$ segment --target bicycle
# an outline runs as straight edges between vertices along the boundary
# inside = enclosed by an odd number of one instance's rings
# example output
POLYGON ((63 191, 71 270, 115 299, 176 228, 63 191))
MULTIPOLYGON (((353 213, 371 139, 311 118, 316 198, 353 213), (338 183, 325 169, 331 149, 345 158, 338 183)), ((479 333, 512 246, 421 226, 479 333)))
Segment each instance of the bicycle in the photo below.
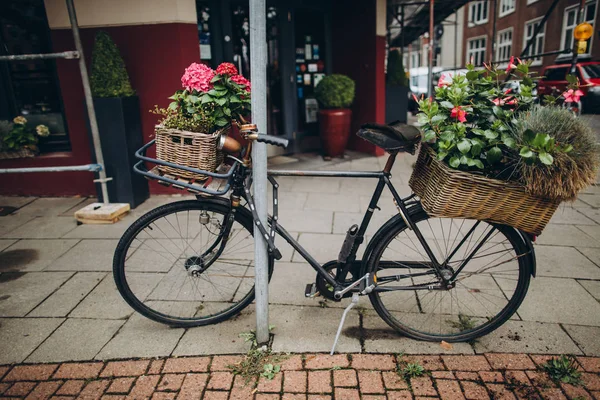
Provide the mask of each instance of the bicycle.
MULTIPOLYGON (((117 245, 113 266, 115 282, 121 294, 130 306, 148 318, 175 327, 188 327, 212 324, 231 318, 251 303, 254 297, 254 225, 267 240, 269 280, 273 273, 275 259, 281 259, 281 254, 275 244, 276 234, 290 244, 317 273, 314 283, 307 285, 306 297, 320 295, 335 302, 351 296, 354 304, 360 296, 367 295, 379 316, 399 333, 418 340, 456 342, 473 340, 494 330, 512 317, 526 295, 531 276, 535 276, 535 255, 532 243, 533 237, 512 227, 484 221, 430 218, 414 195, 401 198, 390 180, 392 167, 398 153, 405 151, 414 154, 420 140, 419 131, 414 127, 402 124, 385 125, 367 124, 358 131, 360 137, 386 150, 390 154, 383 171, 304 171, 270 170, 268 175, 273 191, 273 212, 267 221, 259 221, 251 192, 251 146, 254 141, 286 147, 286 139, 257 133, 255 127, 243 126, 242 133, 248 142, 240 158, 229 155, 232 165, 226 173, 199 171, 226 184, 216 189, 157 175, 145 167, 144 161, 165 165, 175 165, 144 156, 152 141, 138 151, 136 171, 152 179, 156 179, 198 192, 197 199, 166 204, 145 214, 129 227, 117 245), (278 222, 278 184, 275 178, 279 176, 378 179, 377 184, 361 223, 349 228, 337 259, 321 265, 278 222), (391 192, 398 212, 379 228, 367 244, 362 257, 356 256, 385 187, 391 192)), ((195 169, 179 166, 185 170, 195 169)))

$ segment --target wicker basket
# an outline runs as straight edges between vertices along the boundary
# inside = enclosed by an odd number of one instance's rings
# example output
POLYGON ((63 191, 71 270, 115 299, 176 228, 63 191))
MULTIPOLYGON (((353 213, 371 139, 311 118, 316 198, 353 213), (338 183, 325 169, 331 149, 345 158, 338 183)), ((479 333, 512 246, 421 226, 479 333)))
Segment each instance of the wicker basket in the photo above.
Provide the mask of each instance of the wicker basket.
MULTIPOLYGON (((229 130, 229 126, 212 134, 190 132, 167 128, 159 125, 155 127, 156 139, 156 150, 158 159, 164 161, 193 168, 214 172, 223 161, 223 153, 217 149, 217 145, 220 135, 225 133, 229 130)), ((207 176, 167 166, 158 166, 159 170, 164 173, 188 179, 201 180, 207 179, 207 176)))
POLYGON ((462 218, 484 220, 509 225, 535 235, 540 234, 556 210, 560 202, 532 196, 524 191, 523 187, 510 182, 488 178, 484 176, 451 169, 445 164, 437 159, 433 150, 428 145, 422 145, 415 167, 409 182, 410 187, 420 198, 424 209, 430 216, 437 217, 462 218))

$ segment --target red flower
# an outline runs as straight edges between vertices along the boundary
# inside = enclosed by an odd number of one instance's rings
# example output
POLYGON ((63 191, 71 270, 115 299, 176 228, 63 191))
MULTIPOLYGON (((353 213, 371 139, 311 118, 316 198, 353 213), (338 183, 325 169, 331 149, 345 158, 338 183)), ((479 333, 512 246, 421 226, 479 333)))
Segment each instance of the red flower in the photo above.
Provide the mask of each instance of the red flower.
POLYGON ((511 70, 516 68, 517 67, 514 63, 515 56, 512 56, 511 57, 508 64, 506 71, 506 73, 510 73, 511 70))
POLYGON ((451 117, 453 118, 457 118, 459 122, 466 122, 466 111, 461 108, 461 106, 455 106, 451 111, 451 117))
POLYGON ((251 91, 251 85, 250 83, 244 76, 240 75, 235 75, 231 77, 231 81, 239 85, 244 86, 246 91, 249 92, 251 91))
POLYGON ((574 91, 573 89, 570 89, 562 94, 565 99, 565 102, 579 102, 581 96, 583 96, 583 91, 579 90, 574 91))
POLYGON ((413 93, 412 92, 412 96, 414 100, 414 101, 418 103, 419 101, 419 100, 415 94, 413 93))
POLYGON ((222 63, 217 67, 216 72, 216 74, 221 75, 233 76, 238 74, 238 71, 234 64, 225 62, 226 63, 222 63))

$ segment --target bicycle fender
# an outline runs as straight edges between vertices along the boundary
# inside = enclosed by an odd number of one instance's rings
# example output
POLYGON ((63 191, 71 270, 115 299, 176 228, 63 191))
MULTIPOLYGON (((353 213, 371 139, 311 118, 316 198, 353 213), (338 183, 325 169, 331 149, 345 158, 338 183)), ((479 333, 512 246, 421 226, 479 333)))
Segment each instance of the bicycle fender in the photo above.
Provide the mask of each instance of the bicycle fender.
POLYGON ((528 253, 531 263, 531 276, 535 278, 536 276, 536 269, 537 265, 536 261, 534 245, 533 244, 534 236, 524 231, 518 230, 519 233, 523 240, 523 244, 524 244, 528 253))

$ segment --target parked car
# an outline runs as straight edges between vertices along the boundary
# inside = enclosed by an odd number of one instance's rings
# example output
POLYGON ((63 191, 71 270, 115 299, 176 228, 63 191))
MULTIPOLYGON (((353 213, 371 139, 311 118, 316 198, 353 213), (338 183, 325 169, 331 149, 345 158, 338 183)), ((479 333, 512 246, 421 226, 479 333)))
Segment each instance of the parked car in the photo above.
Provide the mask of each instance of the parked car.
MULTIPOLYGON (((592 112, 596 113, 600 112, 600 62, 582 62, 576 64, 576 75, 579 79, 580 83, 580 89, 583 93, 581 99, 583 111, 588 113, 592 112)), ((557 93, 563 93, 566 89, 568 84, 566 77, 570 70, 571 64, 560 64, 546 67, 543 71, 543 75, 538 83, 538 93, 541 99, 546 95, 551 95, 556 96, 557 93)))

